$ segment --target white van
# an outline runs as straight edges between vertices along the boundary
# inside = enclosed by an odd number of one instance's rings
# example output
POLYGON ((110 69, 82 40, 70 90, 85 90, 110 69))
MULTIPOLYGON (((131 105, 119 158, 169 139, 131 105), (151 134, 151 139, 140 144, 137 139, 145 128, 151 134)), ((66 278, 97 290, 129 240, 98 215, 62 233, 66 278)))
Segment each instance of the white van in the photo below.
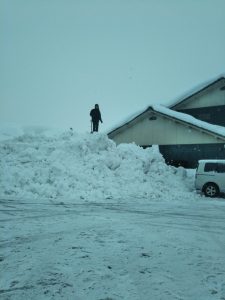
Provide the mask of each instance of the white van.
POLYGON ((220 195, 220 193, 225 193, 225 160, 199 160, 198 165, 196 172, 195 179, 195 185, 196 189, 198 192, 202 192, 208 197, 216 197, 220 195))

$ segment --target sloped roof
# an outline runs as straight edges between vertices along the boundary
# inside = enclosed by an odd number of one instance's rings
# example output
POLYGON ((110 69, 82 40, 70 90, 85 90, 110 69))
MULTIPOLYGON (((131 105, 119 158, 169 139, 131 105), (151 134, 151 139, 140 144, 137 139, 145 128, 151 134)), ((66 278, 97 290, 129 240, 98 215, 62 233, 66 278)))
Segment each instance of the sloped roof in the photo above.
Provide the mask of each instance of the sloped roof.
POLYGON ((184 124, 184 125, 193 127, 197 129, 198 130, 203 131, 209 134, 217 137, 221 139, 225 140, 225 127, 220 126, 211 124, 197 119, 187 114, 178 112, 165 107, 161 105, 153 105, 146 108, 140 112, 131 116, 122 123, 118 125, 108 132, 108 136, 116 134, 117 131, 121 131, 126 129, 125 128, 132 122, 137 121, 143 117, 143 115, 150 111, 154 113, 159 114, 165 117, 184 124))
POLYGON ((201 84, 202 85, 199 85, 187 93, 182 96, 178 99, 174 101, 169 105, 168 106, 169 108, 174 109, 179 105, 189 101, 190 100, 194 97, 200 94, 209 90, 215 86, 215 88, 218 87, 225 87, 225 79, 224 75, 221 75, 215 79, 209 81, 201 84))

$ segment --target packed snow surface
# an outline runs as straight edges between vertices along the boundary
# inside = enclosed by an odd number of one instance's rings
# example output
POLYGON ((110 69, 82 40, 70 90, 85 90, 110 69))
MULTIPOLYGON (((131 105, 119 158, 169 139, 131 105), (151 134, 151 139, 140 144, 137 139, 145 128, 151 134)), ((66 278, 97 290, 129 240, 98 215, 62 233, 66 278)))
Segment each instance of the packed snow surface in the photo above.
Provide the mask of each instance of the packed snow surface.
POLYGON ((207 199, 196 194, 194 188, 194 170, 177 169, 166 165, 156 146, 145 150, 132 144, 122 144, 117 146, 103 134, 85 134, 79 135, 70 130, 63 132, 52 132, 45 129, 28 128, 2 130, 0 134, 0 293, 1 300, 60 300, 196 300, 225 300, 225 199, 207 199))

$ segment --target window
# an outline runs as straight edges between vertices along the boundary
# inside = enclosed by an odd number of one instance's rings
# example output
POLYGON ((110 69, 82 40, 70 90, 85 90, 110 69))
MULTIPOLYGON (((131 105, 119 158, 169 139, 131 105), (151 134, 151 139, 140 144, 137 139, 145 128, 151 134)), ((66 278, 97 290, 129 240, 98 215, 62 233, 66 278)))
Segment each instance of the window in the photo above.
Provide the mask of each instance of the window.
POLYGON ((219 174, 220 173, 225 173, 225 164, 223 164, 219 163, 217 169, 219 174))
POLYGON ((217 170, 217 163, 206 163, 205 166, 204 171, 207 172, 216 172, 217 170))

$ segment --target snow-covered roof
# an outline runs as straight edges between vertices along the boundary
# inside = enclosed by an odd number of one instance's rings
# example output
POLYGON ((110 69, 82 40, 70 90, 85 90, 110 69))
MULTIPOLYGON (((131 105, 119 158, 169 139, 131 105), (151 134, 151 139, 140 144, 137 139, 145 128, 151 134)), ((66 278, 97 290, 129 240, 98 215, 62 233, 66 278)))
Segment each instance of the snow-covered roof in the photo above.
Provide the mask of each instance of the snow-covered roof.
POLYGON ((196 86, 192 89, 187 92, 178 98, 172 101, 168 106, 169 108, 173 109, 178 105, 189 100, 195 96, 196 96, 204 91, 205 91, 212 88, 214 86, 220 85, 221 83, 221 86, 225 85, 225 75, 223 74, 221 74, 221 75, 215 78, 205 82, 201 83, 201 84, 196 86))
POLYGON ((119 124, 107 134, 110 136, 111 134, 132 122, 136 119, 140 117, 145 113, 149 111, 155 112, 157 114, 164 115, 164 116, 180 122, 189 126, 194 127, 199 130, 207 132, 212 135, 221 138, 225 140, 225 127, 220 126, 211 124, 197 119, 187 114, 178 112, 165 107, 166 106, 158 105, 152 105, 126 119, 123 123, 119 124))

